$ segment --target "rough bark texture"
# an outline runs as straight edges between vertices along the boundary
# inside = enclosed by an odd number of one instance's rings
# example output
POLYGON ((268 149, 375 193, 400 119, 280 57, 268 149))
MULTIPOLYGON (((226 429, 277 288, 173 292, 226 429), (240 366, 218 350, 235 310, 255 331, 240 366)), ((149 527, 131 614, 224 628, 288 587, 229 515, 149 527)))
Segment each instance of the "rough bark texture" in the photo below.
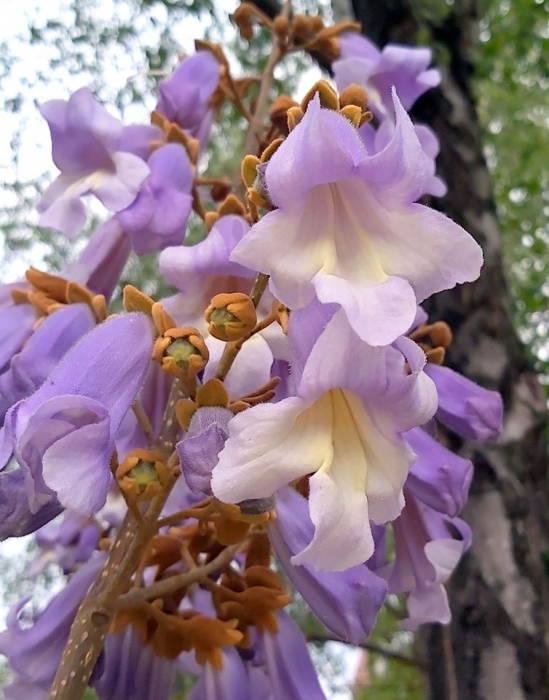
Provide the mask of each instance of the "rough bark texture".
MULTIPOLYGON (((447 320, 456 335, 447 363, 487 387, 498 389, 503 395, 506 408, 505 432, 499 444, 454 443, 457 449, 475 462, 475 474, 470 499, 463 515, 473 528, 474 543, 449 585, 453 615, 450 635, 436 625, 427 630, 432 698, 438 700, 549 700, 548 575, 543 558, 549 550, 549 509, 545 395, 513 329, 509 311, 509 297, 503 274, 501 246, 490 178, 482 151, 482 136, 476 114, 471 82, 473 68, 472 57, 478 31, 478 3, 474 0, 457 0, 440 26, 427 25, 433 44, 442 43, 450 60, 440 89, 429 91, 414 108, 414 117, 434 128, 442 144, 438 170, 450 189, 445 199, 433 203, 470 232, 484 248, 486 265, 479 281, 439 295, 429 303, 430 318, 447 320)), ((352 4, 356 18, 363 23, 363 31, 380 46, 390 41, 414 44, 418 28, 425 25, 405 0, 355 0, 352 4)))

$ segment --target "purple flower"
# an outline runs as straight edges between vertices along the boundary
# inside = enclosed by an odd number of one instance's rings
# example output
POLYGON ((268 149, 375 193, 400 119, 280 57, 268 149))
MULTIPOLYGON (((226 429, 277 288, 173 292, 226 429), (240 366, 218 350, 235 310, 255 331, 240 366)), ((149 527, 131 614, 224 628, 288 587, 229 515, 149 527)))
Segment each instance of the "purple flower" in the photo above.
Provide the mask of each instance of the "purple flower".
POLYGON ((9 666, 17 675, 15 681, 5 689, 6 697, 18 700, 47 697, 68 638, 71 626, 79 606, 94 580, 105 558, 103 554, 99 554, 87 562, 41 613, 35 616, 31 627, 22 627, 19 618, 20 613, 30 598, 25 598, 10 611, 7 620, 7 629, 0 633, 0 652, 8 658, 9 666))
POLYGON ((471 535, 469 527, 460 518, 451 518, 431 508, 421 501, 410 491, 406 490, 406 505, 398 519, 393 523, 395 554, 395 561, 390 571, 388 581, 390 593, 409 593, 407 604, 409 618, 400 624, 405 629, 415 630, 420 624, 431 622, 448 623, 451 617, 447 594, 443 584, 447 581, 470 543, 471 535))
POLYGON ((417 456, 406 482, 406 488, 430 507, 451 516, 456 516, 464 506, 466 501, 473 474, 473 464, 468 460, 462 458, 445 448, 421 428, 416 428, 406 433, 405 438, 417 456))
POLYGON ((277 519, 269 522, 269 536, 276 555, 286 575, 321 622, 341 640, 358 645, 367 638, 375 623, 377 614, 385 599, 387 588, 386 582, 370 571, 366 565, 355 566, 343 572, 317 572, 309 565, 295 566, 291 563, 291 558, 306 547, 313 537, 314 527, 309 517, 307 501, 291 488, 287 487, 277 492, 276 507, 277 519))
POLYGON ((96 294, 103 294, 109 300, 118 283, 131 251, 128 238, 122 230, 116 217, 112 217, 97 228, 91 236, 87 245, 77 260, 70 263, 63 269, 62 276, 83 285, 96 294))
POLYGON ((439 84, 441 77, 439 70, 427 68, 431 61, 431 49, 423 47, 413 47, 395 44, 387 44, 381 51, 370 41, 358 33, 347 33, 340 37, 341 54, 340 59, 334 62, 333 67, 336 83, 340 91, 352 83, 359 84, 365 88, 368 96, 368 106, 379 119, 391 113, 391 91, 394 86, 404 108, 408 111, 423 93, 439 84))
MULTIPOLYGON (((41 214, 39 225, 58 229, 69 237, 75 236, 82 228, 86 219, 85 207, 79 199, 84 195, 92 193, 111 211, 117 212, 129 206, 135 198, 141 185, 149 173, 149 168, 142 158, 125 149, 132 149, 121 122, 112 116, 97 102, 89 89, 83 88, 73 94, 68 100, 52 100, 43 104, 40 110, 42 115, 47 121, 51 131, 53 160, 61 172, 56 181, 46 191, 38 207, 41 214)), ((147 133, 151 141, 159 131, 154 127, 148 127, 140 133, 141 137, 147 133)), ((142 151, 142 138, 136 140, 136 150, 142 151)))
POLYGON ((227 648, 223 650, 223 667, 219 670, 215 669, 211 664, 207 663, 202 667, 200 676, 189 696, 189 700, 256 700, 251 694, 249 680, 246 666, 235 649, 227 648))
POLYGON ((55 561, 67 575, 76 571, 79 565, 88 561, 98 546, 102 531, 98 521, 67 511, 61 521, 50 523, 36 532, 35 541, 42 553, 40 557, 32 569, 34 575, 40 571, 44 563, 55 561))
POLYGON ((292 309, 306 307, 315 294, 322 303, 337 303, 343 308, 355 332, 371 345, 386 345, 408 330, 416 314, 417 303, 433 293, 477 278, 482 262, 482 250, 469 234, 441 213, 412 202, 426 191, 426 184, 432 176, 432 160, 424 153, 408 116, 395 95, 396 125, 392 139, 380 153, 369 157, 358 133, 345 117, 333 111, 321 108, 316 97, 309 105, 304 117, 268 162, 265 175, 269 196, 277 208, 255 224, 233 251, 231 260, 271 275, 271 285, 275 296, 292 309))
POLYGON ((169 79, 160 82, 159 86, 160 98, 157 105, 156 110, 169 120, 176 123, 193 137, 198 138, 203 145, 208 135, 211 122, 211 111, 209 102, 219 82, 220 72, 220 65, 210 51, 199 51, 195 55, 185 58, 169 79))
MULTIPOLYGON (((240 216, 226 215, 218 220, 205 240, 193 246, 179 246, 165 250, 160 257, 160 269, 167 282, 174 285, 182 292, 164 301, 165 307, 180 325, 196 327, 205 338, 210 352, 210 361, 205 369, 204 380, 214 377, 217 365, 226 344, 210 336, 203 313, 213 296, 221 292, 250 292, 255 273, 229 259, 233 250, 250 228, 248 222, 240 216)), ((256 390, 269 380, 273 357, 287 359, 287 340, 276 323, 264 331, 255 335, 244 344, 226 380, 226 387, 232 397, 244 396, 256 390)), ((272 297, 268 292, 263 298, 258 310, 260 314, 267 315, 272 304, 272 297)))
POLYGON ((219 453, 222 449, 229 434, 228 427, 229 422, 233 417, 233 413, 227 408, 211 406, 198 407, 192 418, 187 432, 183 440, 177 444, 177 449, 180 459, 182 472, 189 489, 195 494, 211 495, 210 481, 212 469, 216 465, 219 453))
POLYGON ((377 572, 387 578, 390 593, 409 593, 407 604, 409 617, 401 624, 404 628, 414 630, 418 625, 428 622, 448 623, 451 615, 446 591, 443 584, 447 581, 470 543, 471 533, 466 523, 455 517, 465 502, 472 476, 472 464, 448 451, 421 429, 415 429, 406 433, 406 438, 418 456, 409 475, 404 489, 406 504, 399 518, 393 522, 395 561, 377 572))
POLYGON ((151 647, 142 643, 133 627, 129 626, 122 632, 117 634, 108 634, 105 643, 102 674, 91 682, 100 700, 166 700, 170 698, 175 678, 176 666, 173 661, 155 655, 151 647))
POLYGON ((96 325, 96 319, 90 307, 82 302, 62 307, 44 319, 18 354, 14 355, 7 370, 0 375, 0 420, 4 420, 7 410, 18 401, 34 392, 45 380, 51 371, 73 345, 96 325))
POLYGON ((273 697, 288 700, 325 700, 325 695, 321 688, 307 648, 305 637, 295 622, 284 611, 280 611, 276 614, 279 628, 276 633, 265 630, 262 636, 263 648, 268 674, 273 690, 273 697))
POLYGON ((28 303, 16 304, 11 300, 11 289, 24 287, 24 282, 20 285, 3 285, 0 289, 0 340, 0 372, 5 372, 13 356, 20 351, 24 343, 32 333, 33 327, 37 319, 36 309, 28 303))
POLYGON ((173 285, 183 294, 166 300, 166 307, 180 325, 189 325, 196 328, 204 335, 208 334, 204 311, 213 296, 221 292, 249 292, 255 273, 243 266, 229 260, 232 251, 250 229, 248 222, 240 216, 228 215, 219 219, 205 239, 196 245, 171 247, 162 252, 159 259, 160 271, 167 283, 173 285))
MULTIPOLYGON (((256 334, 244 343, 224 383, 231 397, 236 398, 251 394, 264 385, 270 380, 273 361, 273 353, 269 343, 262 332, 256 334)), ((207 334, 206 341, 210 356, 209 362, 204 371, 204 381, 214 377, 225 347, 226 343, 207 334)), ((282 334, 277 324, 276 329, 282 334)))
POLYGON ((476 440, 496 440, 501 433, 503 425, 503 406, 501 397, 499 393, 485 389, 458 373, 446 367, 428 364, 426 368, 426 372, 436 384, 439 397, 439 406, 436 416, 442 423, 455 432, 467 439, 476 440))
POLYGON ((230 436, 213 471, 211 484, 214 495, 225 502, 236 503, 251 498, 264 498, 296 479, 309 475, 309 511, 316 533, 306 548, 292 558, 292 564, 307 564, 319 570, 343 570, 366 561, 373 553, 374 545, 369 522, 384 523, 397 517, 403 505, 402 488, 409 470, 412 454, 400 434, 430 419, 436 408, 436 392, 433 384, 421 370, 425 362, 424 351, 407 339, 402 337, 394 347, 378 348, 367 345, 353 332, 341 310, 335 314, 319 337, 310 326, 305 312, 292 316, 289 336, 318 337, 302 370, 295 364, 297 394, 276 403, 255 406, 235 416, 229 425, 230 436))
MULTIPOLYGON (((430 177, 425 179, 425 188, 422 194, 429 194, 438 197, 444 196, 448 190, 445 184, 435 173, 436 169, 436 158, 440 149, 440 145, 437 136, 428 126, 421 124, 414 124, 414 131, 425 154, 428 158, 430 163, 429 167, 430 177)), ((357 130, 363 141, 369 154, 374 155, 381 152, 389 143, 395 134, 395 123, 389 119, 384 119, 376 129, 371 123, 366 123, 357 130)))
POLYGON ((143 182, 136 198, 131 205, 117 215, 118 222, 130 240, 132 247, 139 256, 182 243, 192 203, 191 191, 193 182, 193 171, 185 149, 180 144, 169 143, 156 150, 150 157, 147 163, 151 172, 143 182))
POLYGON ((10 537, 20 537, 36 531, 61 513, 63 508, 59 502, 53 498, 49 500, 34 513, 30 510, 24 473, 21 469, 0 472, 0 542, 10 537))
POLYGON ((145 378, 153 343, 151 322, 144 314, 134 313, 112 319, 98 326, 69 351, 39 390, 9 409, 0 437, 0 465, 5 465, 12 451, 26 477, 30 509, 36 511, 55 494, 62 505, 83 515, 90 515, 104 506, 111 477, 109 465, 117 430, 145 378))

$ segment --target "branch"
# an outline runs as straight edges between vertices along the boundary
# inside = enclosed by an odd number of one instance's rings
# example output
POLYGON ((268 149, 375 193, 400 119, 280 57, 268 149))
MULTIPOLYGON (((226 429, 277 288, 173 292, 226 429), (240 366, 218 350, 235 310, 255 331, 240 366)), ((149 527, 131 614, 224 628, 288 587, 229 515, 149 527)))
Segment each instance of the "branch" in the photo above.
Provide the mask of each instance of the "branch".
POLYGON ((163 508, 169 493, 168 489, 151 502, 142 522, 137 524, 131 512, 127 513, 103 569, 83 600, 72 625, 67 643, 50 692, 50 700, 77 700, 82 697, 88 685, 89 680, 102 649, 115 611, 116 603, 123 592, 128 586, 131 577, 138 565, 144 550, 152 536, 156 534, 158 517, 163 508))
POLYGON ((353 645, 332 635, 326 634, 313 634, 307 636, 307 641, 314 643, 324 643, 330 641, 343 643, 356 648, 360 648, 371 653, 379 654, 387 658, 392 659, 404 665, 419 668, 422 672, 427 672, 427 664, 422 660, 418 658, 405 655, 367 641, 357 645, 353 645))
POLYGON ((157 599, 197 582, 222 569, 230 563, 241 545, 239 543, 226 548, 209 563, 195 568, 187 572, 157 582, 145 588, 134 588, 119 598, 116 606, 117 610, 128 608, 137 607, 145 602, 157 599))

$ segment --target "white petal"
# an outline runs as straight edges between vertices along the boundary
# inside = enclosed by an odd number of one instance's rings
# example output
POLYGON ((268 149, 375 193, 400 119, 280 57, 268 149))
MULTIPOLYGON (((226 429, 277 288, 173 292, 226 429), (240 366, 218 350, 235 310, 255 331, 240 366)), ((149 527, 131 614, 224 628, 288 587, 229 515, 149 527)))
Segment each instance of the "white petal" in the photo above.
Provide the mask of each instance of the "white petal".
MULTIPOLYGON (((273 361, 273 355, 266 340, 257 333, 245 342, 231 367, 224 383, 232 399, 242 397, 252 393, 264 385, 270 378, 270 372, 273 361)), ((207 334, 206 344, 210 352, 210 359, 204 373, 204 381, 214 377, 226 343, 207 334)))
POLYGON ((356 421, 362 419, 365 411, 361 401, 349 392, 342 390, 333 390, 328 397, 332 403, 334 420, 332 438, 334 450, 332 463, 327 462, 310 480, 310 490, 309 503, 311 519, 315 527, 315 535, 308 547, 291 559, 294 564, 308 564, 319 570, 343 570, 366 561, 373 554, 374 545, 368 517, 368 503, 365 491, 368 468, 367 453, 361 428, 356 421))
POLYGON ((266 497, 295 479, 318 470, 327 462, 331 462, 332 449, 331 436, 332 413, 328 402, 326 411, 314 405, 310 407, 301 399, 292 397, 273 404, 261 404, 238 414, 229 424, 230 436, 219 457, 219 461, 212 474, 212 491, 222 501, 236 503, 246 499, 266 497))

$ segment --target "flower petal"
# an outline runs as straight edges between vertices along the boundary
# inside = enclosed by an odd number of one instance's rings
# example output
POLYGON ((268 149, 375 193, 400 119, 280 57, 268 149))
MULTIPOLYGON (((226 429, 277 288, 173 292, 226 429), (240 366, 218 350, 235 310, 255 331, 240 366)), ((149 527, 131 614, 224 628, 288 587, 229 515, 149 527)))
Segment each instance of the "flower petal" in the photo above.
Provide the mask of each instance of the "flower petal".
POLYGON ((109 468, 112 446, 110 439, 110 422, 107 417, 98 422, 85 425, 58 440, 45 451, 42 458, 42 472, 45 484, 55 492, 60 503, 80 514, 90 516, 98 511, 105 504, 111 477, 109 468), (72 470, 66 468, 77 453, 78 459, 72 470))
POLYGON ((317 470, 330 456, 332 450, 329 426, 331 415, 323 416, 321 411, 308 409, 307 403, 294 396, 274 404, 259 404, 237 415, 229 424, 230 436, 213 471, 211 485, 213 493, 222 501, 236 503, 251 498, 260 498, 271 496, 279 488, 295 479, 317 470))

